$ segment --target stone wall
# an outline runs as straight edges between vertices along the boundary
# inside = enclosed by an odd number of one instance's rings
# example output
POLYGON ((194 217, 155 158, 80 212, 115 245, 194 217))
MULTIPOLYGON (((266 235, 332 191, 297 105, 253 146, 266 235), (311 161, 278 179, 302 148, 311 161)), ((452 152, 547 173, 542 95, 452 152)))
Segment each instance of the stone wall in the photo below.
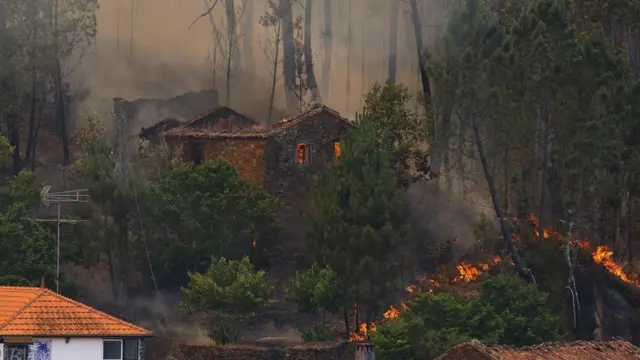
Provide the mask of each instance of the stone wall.
POLYGON ((286 129, 269 139, 266 157, 266 170, 265 189, 271 194, 280 198, 282 202, 279 216, 285 232, 284 237, 292 242, 292 250, 301 243, 304 233, 309 204, 314 192, 314 185, 323 169, 335 159, 334 150, 334 144, 349 128, 348 124, 326 112, 321 112, 296 125, 286 129), (296 164, 296 147, 297 143, 305 143, 310 145, 311 153, 310 164, 296 164))
POLYGON ((171 340, 162 340, 156 339, 151 343, 147 344, 147 360, 165 360, 169 359, 184 360, 345 360, 349 359, 351 352, 347 343, 343 342, 337 343, 303 345, 288 347, 266 347, 243 345, 217 346, 206 346, 180 345, 179 350, 174 346, 167 346, 167 342, 171 342, 171 340))
POLYGON ((263 139, 239 139, 235 138, 229 139, 220 138, 218 139, 206 139, 203 147, 205 161, 213 160, 222 157, 229 161, 239 173, 241 178, 257 186, 262 187, 264 183, 265 169, 265 156, 266 144, 263 139))

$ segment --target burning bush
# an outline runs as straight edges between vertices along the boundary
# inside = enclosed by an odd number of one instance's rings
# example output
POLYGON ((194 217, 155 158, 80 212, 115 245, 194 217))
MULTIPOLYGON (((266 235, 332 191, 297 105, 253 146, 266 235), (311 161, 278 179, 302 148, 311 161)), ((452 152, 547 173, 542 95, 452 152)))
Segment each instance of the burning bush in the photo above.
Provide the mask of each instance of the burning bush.
POLYGON ((377 347, 377 354, 381 360, 402 358, 407 359, 429 359, 434 358, 447 349, 459 343, 473 339, 478 339, 486 343, 512 344, 522 346, 548 341, 559 341, 566 337, 559 317, 552 314, 547 305, 548 295, 537 290, 535 286, 528 284, 513 276, 500 275, 493 277, 487 277, 483 282, 480 296, 472 298, 462 298, 449 293, 421 293, 405 303, 409 311, 401 312, 397 318, 379 324, 371 335, 377 347))

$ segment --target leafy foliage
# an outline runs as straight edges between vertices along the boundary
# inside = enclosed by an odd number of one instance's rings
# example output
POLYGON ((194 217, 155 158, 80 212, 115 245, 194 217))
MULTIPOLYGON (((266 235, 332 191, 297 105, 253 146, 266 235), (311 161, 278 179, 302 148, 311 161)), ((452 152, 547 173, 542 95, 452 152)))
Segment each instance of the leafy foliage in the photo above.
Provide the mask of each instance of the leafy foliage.
POLYGON ((298 311, 315 314, 318 318, 313 326, 299 329, 305 341, 324 341, 329 339, 331 335, 325 325, 325 318, 327 313, 335 313, 338 309, 338 302, 340 297, 337 277, 330 267, 321 268, 315 264, 306 271, 297 271, 292 283, 292 291, 289 299, 298 305, 298 311))
POLYGON ((375 317, 397 286, 398 277, 401 271, 400 264, 402 244, 407 240, 407 228, 404 215, 402 192, 395 178, 390 142, 380 138, 381 133, 371 119, 364 117, 358 120, 358 127, 343 142, 343 152, 341 158, 325 175, 319 184, 310 220, 311 225, 308 235, 307 249, 313 262, 323 267, 328 265, 338 277, 343 310, 349 311, 353 303, 357 303, 361 318, 375 317))
POLYGON ((7 285, 38 285, 43 278, 51 284, 55 275, 55 240, 53 234, 38 223, 29 219, 28 210, 39 204, 39 192, 36 186, 34 173, 22 172, 16 177, 0 187, 0 275, 0 284, 7 285))
POLYGON ((385 139, 392 145, 393 161, 400 183, 406 185, 410 183, 416 170, 424 171, 426 155, 424 148, 424 141, 427 130, 426 120, 420 115, 408 110, 407 106, 411 98, 409 91, 405 86, 388 83, 383 84, 375 83, 370 91, 366 94, 364 112, 366 117, 376 124, 376 130, 379 134, 380 139, 385 139))
POLYGON ((205 271, 211 256, 223 256, 230 259, 239 259, 249 254, 257 265, 267 266, 268 255, 274 251, 277 224, 275 218, 276 200, 259 189, 241 179, 235 169, 225 160, 216 160, 199 166, 185 165, 174 169, 158 182, 153 184, 150 189, 149 230, 148 236, 153 239, 153 245, 150 250, 157 269, 164 269, 158 276, 165 279, 173 274, 178 276, 169 279, 180 281, 181 275, 189 271, 205 271))
POLYGON ((193 313, 204 312, 213 312, 216 316, 216 320, 220 322, 214 337, 219 342, 237 341, 238 332, 238 323, 243 320, 253 315, 262 308, 273 304, 273 287, 265 280, 265 271, 255 271, 248 257, 244 257, 240 260, 231 260, 213 257, 210 266, 205 273, 189 273, 189 286, 183 289, 183 299, 181 303, 184 308, 193 313), (226 336, 219 336, 226 333, 226 336))
POLYGON ((377 356, 384 360, 397 359, 434 359, 446 350, 460 343, 473 339, 477 339, 487 344, 529 345, 547 341, 559 341, 567 336, 561 332, 561 324, 558 318, 550 313, 546 307, 547 295, 538 291, 533 285, 527 284, 518 278, 508 275, 501 275, 493 278, 486 278, 483 283, 481 296, 477 298, 458 298, 451 294, 439 293, 434 295, 425 293, 420 294, 406 304, 411 310, 403 313, 398 318, 377 326, 377 332, 372 335, 378 351, 377 356))
POLYGON ((331 312, 336 311, 338 295, 337 279, 336 275, 329 267, 321 268, 314 264, 311 268, 305 271, 298 271, 293 279, 292 294, 292 300, 297 304, 300 311, 311 313, 331 312))

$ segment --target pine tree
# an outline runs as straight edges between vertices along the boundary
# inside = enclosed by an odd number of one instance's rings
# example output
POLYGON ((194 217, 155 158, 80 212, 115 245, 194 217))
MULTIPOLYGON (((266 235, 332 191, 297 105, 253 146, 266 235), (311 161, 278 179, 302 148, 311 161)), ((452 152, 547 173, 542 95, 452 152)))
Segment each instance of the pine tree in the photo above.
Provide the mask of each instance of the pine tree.
POLYGON ((357 306, 355 328, 362 320, 368 321, 380 314, 399 277, 402 263, 400 252, 407 238, 407 228, 404 218, 403 193, 396 180, 391 143, 388 139, 381 138, 374 122, 365 115, 358 120, 357 126, 342 143, 342 155, 324 175, 318 188, 312 212, 308 243, 309 254, 313 262, 321 266, 330 266, 338 276, 341 293, 341 304, 344 311, 346 329, 349 333, 349 312, 357 306))

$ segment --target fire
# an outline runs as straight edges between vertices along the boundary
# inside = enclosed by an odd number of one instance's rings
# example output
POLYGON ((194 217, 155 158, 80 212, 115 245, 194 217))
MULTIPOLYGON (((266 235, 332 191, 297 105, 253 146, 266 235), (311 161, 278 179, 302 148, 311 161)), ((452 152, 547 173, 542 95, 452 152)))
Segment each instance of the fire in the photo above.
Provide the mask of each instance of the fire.
POLYGON ((461 280, 465 282, 469 282, 478 278, 482 274, 481 270, 478 269, 467 263, 464 261, 457 265, 457 268, 459 275, 454 278, 454 281, 458 281, 461 280))
POLYGON ((598 246, 595 251, 592 255, 593 260, 597 263, 602 265, 608 271, 616 276, 623 281, 640 287, 640 283, 638 280, 630 278, 621 266, 616 263, 613 259, 613 251, 609 250, 606 246, 598 246))
POLYGON ((359 326, 359 330, 350 334, 348 341, 351 342, 364 341, 368 339, 369 337, 369 332, 376 332, 376 326, 374 322, 372 322, 368 324, 366 323, 361 323, 359 326))
MULTIPOLYGON (((462 261, 456 266, 457 274, 448 281, 444 274, 446 268, 442 267, 442 273, 434 278, 423 279, 423 286, 415 285, 408 285, 405 289, 410 297, 422 292, 429 294, 434 294, 436 289, 440 288, 442 285, 439 280, 446 282, 449 281, 455 283, 459 282, 468 283, 478 279, 483 273, 489 271, 490 268, 505 260, 513 265, 513 259, 503 259, 499 256, 493 255, 487 262, 472 264, 466 261, 462 261)), ((616 276, 623 281, 640 287, 640 281, 629 276, 620 265, 615 262, 613 258, 613 252, 603 245, 597 247, 591 255, 594 262, 601 265, 608 271, 616 276)), ((368 340, 370 333, 376 332, 376 322, 359 324, 359 331, 350 334, 349 342, 368 340)), ((383 313, 382 321, 392 320, 398 318, 402 312, 409 311, 409 307, 402 301, 399 307, 391 305, 388 310, 383 313)), ((573 238, 573 234, 570 234, 570 244, 579 248, 584 251, 590 251, 591 245, 588 240, 577 240, 573 238)), ((544 238, 560 240, 564 239, 564 235, 551 228, 545 228, 543 234, 544 238)), ((538 220, 532 213, 529 218, 530 222, 534 225, 535 234, 539 239, 538 228, 538 220)))
MULTIPOLYGON (((613 258, 614 252, 609 249, 606 245, 601 245, 596 248, 595 251, 590 254, 594 262, 603 266, 608 271, 623 281, 640 287, 640 281, 635 279, 631 279, 621 266, 615 262, 613 258)), ((575 240, 572 233, 570 235, 569 241, 572 245, 577 246, 584 251, 591 251, 591 245, 588 240, 575 240)), ((563 235, 552 229, 545 229, 544 237, 548 237, 552 236, 559 239, 563 239, 563 235)), ((529 218, 534 225, 536 230, 536 236, 538 236, 537 225, 538 227, 538 220, 535 215, 531 214, 529 218)))
POLYGON ((257 243, 256 239, 253 239, 252 243, 252 247, 256 247, 257 243))
POLYGON ((281 118, 279 122, 280 124, 288 122, 289 120, 289 119, 284 117, 282 118, 281 118))
POLYGON ((400 314, 401 313, 399 309, 398 309, 392 305, 383 315, 384 319, 393 319, 397 318, 400 314))

